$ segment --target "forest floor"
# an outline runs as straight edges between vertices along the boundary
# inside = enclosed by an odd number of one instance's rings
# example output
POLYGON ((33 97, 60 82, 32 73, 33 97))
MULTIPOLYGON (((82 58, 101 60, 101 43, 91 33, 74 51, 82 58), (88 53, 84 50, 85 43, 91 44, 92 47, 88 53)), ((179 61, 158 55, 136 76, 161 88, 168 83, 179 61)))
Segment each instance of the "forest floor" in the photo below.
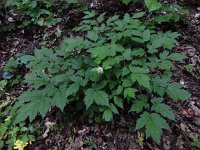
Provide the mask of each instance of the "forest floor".
MULTIPOLYGON (((188 6, 183 6, 189 10, 189 14, 183 17, 180 23, 175 28, 182 35, 178 42, 175 50, 186 54, 189 58, 183 63, 177 63, 175 67, 179 68, 174 72, 173 80, 181 83, 192 95, 189 101, 183 102, 168 102, 173 109, 176 116, 176 122, 170 122, 171 132, 165 132, 160 145, 156 145, 153 141, 149 140, 144 142, 144 149, 157 150, 183 150, 200 149, 200 6, 188 6), (196 68, 192 73, 188 73, 185 69, 184 65, 187 65, 192 63, 196 68)), ((42 126, 43 129, 40 134, 36 137, 36 141, 31 145, 26 148, 29 149, 37 150, 58 149, 66 149, 70 147, 76 150, 90 150, 95 149, 96 145, 99 149, 106 150, 139 150, 143 149, 137 144, 137 134, 133 130, 133 121, 131 116, 127 115, 115 117, 112 122, 99 124, 95 123, 89 123, 81 116, 75 116, 71 119, 70 112, 66 112, 60 116, 55 116, 55 110, 53 109, 46 117, 44 121, 38 122, 38 126, 42 126), (45 138, 43 134, 45 132, 47 124, 52 122, 56 124, 48 134, 45 138)), ((73 9, 71 9, 63 16, 64 21, 57 25, 50 28, 31 26, 24 29, 18 29, 9 33, 0 34, 0 75, 3 70, 3 67, 10 57, 18 57, 23 53, 32 54, 35 48, 39 48, 44 45, 52 48, 57 46, 64 38, 73 34, 71 29, 75 26, 79 24, 82 16, 75 13, 73 9), (57 38, 55 33, 58 29, 62 31, 61 37, 57 38)), ((112 14, 118 11, 123 11, 132 12, 134 8, 121 6, 118 3, 110 1, 104 1, 101 3, 95 3, 94 8, 100 12, 106 11, 112 14)), ((11 97, 17 97, 18 93, 25 89, 24 85, 21 83, 12 89, 5 94, 11 97)), ((7 96, 5 96, 0 97, 0 101, 7 96)), ((91 5, 92 1, 87 3, 91 5)))

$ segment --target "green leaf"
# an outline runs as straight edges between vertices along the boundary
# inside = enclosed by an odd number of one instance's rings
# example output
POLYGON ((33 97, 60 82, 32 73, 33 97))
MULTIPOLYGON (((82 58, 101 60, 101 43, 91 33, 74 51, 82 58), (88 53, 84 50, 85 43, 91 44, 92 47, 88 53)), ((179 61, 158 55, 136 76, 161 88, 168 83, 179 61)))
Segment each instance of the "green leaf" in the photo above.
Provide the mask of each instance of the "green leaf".
POLYGON ((173 14, 169 13, 171 14, 167 14, 160 16, 154 18, 154 21, 160 23, 165 22, 169 22, 170 20, 173 16, 173 14))
POLYGON ((26 83, 28 83, 28 84, 33 86, 36 87, 40 87, 48 84, 49 82, 49 78, 47 74, 46 75, 43 71, 39 71, 37 72, 33 72, 32 74, 28 74, 26 77, 26 83))
POLYGON ((67 2, 71 4, 72 2, 72 4, 76 3, 80 3, 80 0, 67 0, 67 2))
POLYGON ((100 23, 104 21, 104 17, 106 13, 102 13, 102 15, 101 13, 99 17, 97 17, 97 22, 100 23))
POLYGON ((112 17, 108 18, 108 20, 106 22, 108 25, 115 21, 119 18, 119 15, 115 15, 112 17))
POLYGON ((21 103, 21 104, 18 110, 17 109, 17 114, 14 121, 15 124, 19 123, 29 117, 30 122, 32 122, 34 120, 38 112, 43 118, 47 112, 48 112, 51 107, 50 102, 50 98, 46 95, 46 91, 44 90, 42 90, 40 91, 26 92, 23 94, 18 98, 21 103), (26 102, 26 104, 23 103, 26 102))
POLYGON ((150 40, 150 31, 149 30, 145 30, 143 34, 143 41, 146 42, 150 40))
POLYGON ((139 85, 149 89, 151 89, 150 86, 150 79, 148 75, 137 73, 132 73, 131 76, 131 78, 133 82, 137 81, 139 85))
POLYGON ((72 83, 74 84, 70 84, 65 93, 65 97, 66 97, 76 94, 79 89, 80 85, 77 83, 72 83))
POLYGON ((132 1, 130 0, 122 0, 122 2, 126 5, 127 5, 132 1))
POLYGON ((119 113, 116 107, 112 102, 110 105, 110 108, 114 114, 119 114, 119 113))
POLYGON ((4 89, 8 82, 6 81, 8 80, 1 80, 0 83, 0 91, 4 89))
POLYGON ((141 74, 145 74, 149 72, 149 70, 145 68, 137 67, 133 66, 129 66, 129 68, 132 73, 136 73, 137 75, 137 73, 141 74))
POLYGON ((109 101, 108 96, 105 92, 101 91, 98 91, 93 89, 89 89, 85 91, 85 96, 84 100, 86 107, 87 110, 94 102, 98 105, 107 106, 109 106, 109 101))
POLYGON ((132 112, 137 112, 138 113, 142 111, 144 107, 145 108, 148 108, 149 106, 147 97, 143 95, 142 95, 138 97, 138 100, 135 100, 132 105, 130 111, 130 112, 134 111, 132 112))
POLYGON ((161 2, 160 4, 157 0, 144 0, 145 4, 149 11, 149 12, 154 11, 160 9, 162 5, 161 6, 161 2))
POLYGON ((173 67, 173 65, 171 61, 169 60, 162 60, 159 64, 158 62, 158 67, 161 69, 166 69, 167 70, 172 67, 173 67))
POLYGON ((66 53, 70 52, 71 53, 75 48, 75 50, 79 50, 79 51, 83 48, 85 43, 84 42, 83 38, 78 37, 76 38, 66 38, 61 45, 62 50, 66 53))
POLYGON ((125 98, 130 97, 131 98, 135 98, 135 93, 138 91, 136 89, 132 88, 126 88, 124 91, 124 96, 125 98))
POLYGON ((122 76, 125 76, 130 73, 130 71, 127 67, 123 67, 122 72, 122 76))
POLYGON ((132 17, 132 18, 136 19, 140 18, 144 16, 146 12, 137 12, 139 13, 135 13, 132 17))
POLYGON ((164 50, 161 54, 160 52, 160 56, 159 54, 161 60, 163 60, 167 59, 167 58, 169 54, 169 52, 165 50, 165 52, 164 50))
POLYGON ((37 2, 36 1, 32 1, 28 6, 32 8, 30 9, 34 9, 37 5, 37 2))
POLYGON ((68 102, 67 98, 62 94, 64 93, 58 92, 57 92, 53 99, 53 101, 51 105, 53 106, 54 105, 59 108, 62 110, 60 111, 63 111, 65 107, 68 102))
POLYGON ((88 38, 93 41, 96 42, 98 39, 98 33, 95 31, 88 31, 87 35, 87 39, 88 38))
POLYGON ((133 81, 132 83, 131 79, 127 78, 124 79, 123 77, 122 82, 122 86, 125 87, 129 87, 133 85, 133 81))
POLYGON ((112 57, 116 55, 116 52, 120 52, 123 51, 123 47, 119 45, 113 43, 111 44, 105 44, 101 46, 96 47, 88 49, 88 53, 89 52, 91 53, 93 58, 96 58, 96 62, 99 64, 100 64, 102 60, 106 58, 108 56, 112 56, 112 57))
POLYGON ((93 85, 93 89, 97 90, 101 90, 101 89, 105 88, 106 84, 107 86, 108 81, 107 80, 104 80, 100 81, 100 82, 93 85))
POLYGON ((153 91, 155 92, 162 97, 163 96, 165 92, 165 88, 164 87, 156 86, 158 85, 153 85, 153 91))
POLYGON ((117 63, 116 59, 114 58, 107 58, 103 63, 103 68, 106 70, 112 68, 113 65, 117 63))
POLYGON ((129 22, 130 20, 130 16, 127 12, 124 16, 123 21, 125 22, 129 22))
POLYGON ((168 86, 166 90, 167 94, 174 100, 186 100, 190 98, 191 96, 191 94, 186 91, 183 89, 182 90, 182 85, 181 85, 177 83, 173 83, 169 85, 168 86))
POLYGON ((85 19, 93 18, 96 14, 94 11, 88 12, 90 11, 88 11, 84 12, 85 16, 82 18, 85 19))
POLYGON ((129 60, 133 59, 132 58, 132 53, 131 49, 128 49, 124 51, 122 55, 123 55, 124 59, 129 60))
POLYGON ((29 103, 25 104, 22 106, 20 108, 17 112, 17 114, 14 120, 14 124, 20 123, 21 122, 25 120, 29 117, 29 120, 32 121, 33 121, 33 120, 37 115, 37 103, 29 103))
POLYGON ((120 84, 114 94, 117 95, 118 95, 122 94, 123 88, 120 84))
POLYGON ((141 129, 141 128, 145 127, 145 131, 147 139, 148 137, 152 137, 154 141, 158 144, 160 143, 161 136, 163 131, 161 130, 164 129, 170 130, 169 126, 166 121, 167 120, 165 120, 159 115, 155 113, 149 114, 151 113, 145 112, 144 112, 137 121, 136 125, 136 129, 135 130, 141 129))
POLYGON ((180 53, 174 53, 170 55, 169 54, 168 59, 169 59, 173 61, 181 61, 186 58, 186 56, 180 53))
POLYGON ((114 96, 114 102, 117 107, 118 105, 118 107, 123 109, 123 105, 122 100, 120 97, 116 96, 114 96))
POLYGON ((132 55, 135 56, 141 57, 144 56, 145 52, 144 49, 140 48, 136 48, 138 49, 133 49, 132 51, 132 55))
POLYGON ((105 110, 103 114, 103 119, 105 119, 105 121, 111 121, 113 117, 113 114, 111 109, 109 108, 105 110))
POLYGON ((37 107, 38 111, 41 115, 43 118, 44 118, 46 114, 49 110, 51 107, 50 103, 49 98, 43 98, 42 101, 41 99, 39 103, 38 101, 39 105, 37 107))
POLYGON ((168 119, 175 120, 175 116, 173 112, 171 107, 163 103, 162 104, 163 98, 155 98, 151 100, 152 104, 152 105, 151 109, 156 112, 161 114, 163 117, 167 117, 168 119))

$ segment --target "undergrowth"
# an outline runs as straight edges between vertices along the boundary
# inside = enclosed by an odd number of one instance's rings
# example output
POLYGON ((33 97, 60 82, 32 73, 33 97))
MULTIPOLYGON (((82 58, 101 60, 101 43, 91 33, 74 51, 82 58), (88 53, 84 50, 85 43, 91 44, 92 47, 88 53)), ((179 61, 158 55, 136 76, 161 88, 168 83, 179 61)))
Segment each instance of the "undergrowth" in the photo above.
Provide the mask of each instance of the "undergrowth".
MULTIPOLYGON (((174 62, 185 60, 186 56, 180 53, 173 52, 180 35, 176 32, 160 30, 156 25, 165 22, 178 21, 181 13, 186 13, 179 5, 163 6, 155 0, 156 4, 150 4, 145 0, 146 8, 151 12, 157 10, 154 17, 148 21, 144 21, 143 17, 148 13, 143 11, 133 14, 117 15, 107 18, 105 13, 98 15, 92 11, 86 11, 79 27, 74 28, 74 32, 82 36, 70 37, 66 38, 60 46, 54 49, 44 48, 35 50, 34 55, 25 55, 17 59, 17 62, 23 62, 30 71, 26 76, 25 81, 30 88, 19 96, 18 100, 12 108, 13 125, 17 125, 22 122, 29 120, 30 123, 39 115, 43 117, 50 111, 52 107, 56 107, 63 111, 69 106, 73 104, 77 111, 82 111, 89 119, 97 122, 102 121, 111 121, 115 115, 121 115, 119 112, 131 113, 133 117, 133 122, 136 122, 135 127, 135 131, 145 132, 146 138, 151 137, 155 142, 159 144, 163 130, 171 130, 167 122, 176 120, 172 108, 166 103, 169 99, 176 101, 189 99, 191 95, 187 92, 181 84, 172 82, 171 78, 173 75, 172 70, 176 69, 174 62)), ((131 1, 123 1, 127 4, 131 1)))
POLYGON ((76 31, 85 32, 87 37, 73 37, 65 39, 61 46, 54 50, 46 48, 36 50, 34 56, 23 56, 20 60, 28 62, 27 67, 31 69, 31 73, 27 74, 25 82, 30 86, 29 90, 25 92, 18 98, 19 100, 15 105, 20 108, 16 111, 15 123, 19 123, 29 117, 30 122, 34 120, 38 113, 43 117, 54 105, 63 111, 66 106, 74 102, 91 117, 96 118, 101 118, 107 121, 111 121, 114 114, 119 114, 118 110, 123 108, 124 104, 130 105, 129 112, 140 115, 137 121, 135 130, 145 129, 146 137, 151 137, 159 144, 163 128, 164 129, 170 130, 166 119, 175 120, 175 117, 171 108, 165 103, 165 99, 169 97, 174 100, 187 100, 191 95, 184 90, 182 85, 178 83, 171 83, 172 72, 170 70, 174 68, 173 61, 181 61, 186 58, 183 54, 173 52, 172 50, 175 46, 179 33, 168 31, 167 32, 157 31, 154 26, 147 26, 138 19, 144 15, 144 12, 139 12, 132 16, 125 14, 122 20, 118 15, 105 19, 103 13, 94 20, 95 14, 87 12, 87 14, 82 22, 84 24, 74 29, 76 31))

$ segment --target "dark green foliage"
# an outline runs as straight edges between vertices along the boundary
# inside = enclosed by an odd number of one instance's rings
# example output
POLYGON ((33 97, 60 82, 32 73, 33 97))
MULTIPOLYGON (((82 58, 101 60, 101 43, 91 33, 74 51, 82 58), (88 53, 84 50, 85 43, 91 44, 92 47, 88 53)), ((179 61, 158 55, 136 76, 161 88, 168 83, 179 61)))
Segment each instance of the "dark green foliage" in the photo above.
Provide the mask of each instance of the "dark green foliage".
POLYGON ((173 53, 172 49, 175 47, 176 41, 179 35, 178 33, 169 31, 165 32, 153 30, 153 26, 148 27, 138 19, 145 14, 141 12, 132 16, 126 13, 122 19, 118 16, 113 16, 105 20, 104 14, 100 15, 97 19, 93 19, 96 14, 87 11, 81 26, 74 29, 76 32, 80 31, 86 34, 85 38, 80 37, 72 38, 68 38, 64 40, 60 47, 53 50, 45 48, 35 51, 35 56, 26 56, 20 57, 21 61, 28 62, 27 67, 31 69, 31 73, 27 74, 25 82, 30 86, 29 90, 23 93, 18 99, 17 105, 19 105, 15 119, 15 123, 19 123, 27 118, 32 122, 39 113, 43 118, 47 112, 54 106, 58 107, 63 111, 65 106, 69 104, 81 102, 85 104, 84 109, 90 117, 97 119, 101 114, 104 120, 108 121, 112 120, 114 114, 119 114, 118 110, 124 108, 123 106, 128 103, 130 106, 130 112, 141 114, 136 125, 137 130, 145 127, 146 137, 152 137, 158 144, 164 129, 169 129, 166 118, 174 120, 175 117, 170 106, 164 103, 164 98, 168 96, 174 100, 186 100, 191 96, 179 83, 170 83, 171 73, 171 68, 174 68, 173 61, 181 61, 186 57, 178 53, 173 53))
POLYGON ((5 13, 10 11, 10 12, 14 13, 16 17, 15 18, 16 20, 21 22, 21 26, 20 24, 19 27, 24 27, 31 24, 36 24, 40 26, 50 26, 62 20, 57 15, 57 14, 68 8, 70 4, 79 2, 79 0, 72 1, 70 0, 2 0, 4 1, 0 2, 0 17, 5 15, 5 13), (3 13, 3 10, 5 10, 7 11, 3 13))
POLYGON ((27 125, 23 122, 22 122, 18 125, 12 125, 12 119, 9 115, 6 119, 2 120, 2 114, 0 114, 0 119, 1 123, 0 124, 0 149, 6 149, 10 150, 14 148, 13 147, 16 141, 19 140, 23 142, 24 143, 28 143, 34 141, 35 138, 33 134, 34 132, 34 130, 32 126, 31 125, 28 127, 24 126, 27 125))

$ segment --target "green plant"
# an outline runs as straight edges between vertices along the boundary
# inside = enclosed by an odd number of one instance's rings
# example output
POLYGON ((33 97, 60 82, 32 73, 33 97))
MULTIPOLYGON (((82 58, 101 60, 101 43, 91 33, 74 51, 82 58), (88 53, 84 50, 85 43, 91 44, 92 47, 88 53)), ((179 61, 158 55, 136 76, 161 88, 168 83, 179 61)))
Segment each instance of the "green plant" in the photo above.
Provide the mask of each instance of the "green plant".
POLYGON ((57 15, 57 14, 68 8, 70 4, 75 3, 79 3, 79 0, 73 1, 73 2, 70 0, 37 0, 8 0, 3 2, 2 2, 0 6, 5 7, 6 12, 12 12, 16 14, 17 16, 16 18, 17 20, 22 22, 19 26, 19 27, 23 27, 28 25, 31 24, 36 24, 40 26, 50 26, 62 20, 57 15))
POLYGON ((200 140, 198 139, 196 139, 191 142, 191 146, 195 147, 196 148, 200 149, 200 140))
MULTIPOLYGON (((0 99, 2 95, 4 95, 5 88, 8 82, 6 81, 8 80, 0 80, 0 99)), ((0 103, 0 107, 1 109, 1 105, 0 103)))
POLYGON ((14 125, 12 125, 12 119, 9 115, 5 120, 0 123, 0 149, 8 148, 6 149, 11 150, 12 150, 14 146, 19 148, 20 147, 24 147, 29 143, 34 140, 33 131, 34 131, 32 127, 33 126, 26 127, 24 122, 20 123, 18 126, 14 125))
MULTIPOLYGON (((145 6, 148 8, 149 12, 157 10, 161 8, 162 6, 162 4, 157 0, 144 0, 145 6)), ((122 0, 123 3, 127 5, 128 4, 132 2, 135 4, 135 3, 140 2, 142 1, 138 0, 122 0)))
MULTIPOLYGON (((150 22, 151 24, 167 22, 176 22, 180 20, 180 16, 183 14, 187 14, 188 12, 188 11, 177 4, 173 3, 168 5, 160 3, 159 0, 144 0, 144 3, 149 12, 152 12, 157 13, 150 22)), ((123 3, 127 5, 132 2, 135 4, 142 1, 136 0, 122 0, 123 3)))
POLYGON ((195 65, 193 64, 189 64, 185 66, 185 70, 189 73, 191 74, 192 73, 196 70, 195 65))
POLYGON ((4 1, 0 1, 0 18, 4 16, 4 1))
POLYGON ((85 139, 84 144, 88 145, 92 147, 92 149, 97 150, 98 149, 97 146, 93 141, 86 140, 85 139))
POLYGON ((22 20, 22 25, 19 26, 21 27, 26 26, 32 23, 35 24, 37 24, 41 26, 46 25, 51 25, 51 24, 56 22, 59 21, 58 19, 53 17, 54 15, 49 9, 53 6, 54 2, 53 0, 47 1, 33 0, 35 1, 29 0, 8 0, 7 2, 6 0, 5 7, 8 9, 10 9, 14 11, 14 13, 20 14, 20 20, 22 20))
POLYGON ((14 123, 16 124, 28 118, 32 122, 39 113, 43 117, 54 105, 63 111, 65 107, 71 104, 75 105, 81 109, 89 116, 94 118, 101 116, 105 121, 109 121, 113 119, 113 114, 119 114, 118 110, 123 109, 125 105, 131 106, 129 112, 140 115, 137 121, 135 130, 145 129, 146 137, 151 137, 159 144, 163 129, 170 129, 166 119, 175 120, 175 117, 171 108, 165 102, 165 97, 168 96, 174 100, 186 100, 191 96, 188 92, 184 90, 182 85, 177 83, 171 83, 170 79, 172 75, 171 68, 174 68, 173 61, 181 61, 186 57, 182 54, 173 52, 172 50, 179 35, 178 33, 169 31, 165 32, 153 30, 155 28, 145 26, 139 19, 144 15, 144 12, 140 12, 131 16, 126 13, 122 19, 116 15, 105 20, 105 14, 101 14, 97 19, 92 19, 96 16, 94 12, 87 12, 81 26, 74 29, 76 32, 80 31, 85 33, 85 38, 81 37, 73 37, 65 39, 59 48, 53 49, 44 48, 35 51, 34 56, 26 55, 21 58, 22 61, 28 62, 27 67, 31 69, 31 73, 27 74, 25 82, 30 86, 29 90, 25 92, 18 98, 19 100, 16 104, 18 107, 14 123))
POLYGON ((135 4, 136 3, 140 1, 138 0, 122 0, 122 3, 126 5, 127 5, 132 2, 135 4))
POLYGON ((0 80, 0 91, 1 91, 5 88, 7 84, 7 80, 0 80))

